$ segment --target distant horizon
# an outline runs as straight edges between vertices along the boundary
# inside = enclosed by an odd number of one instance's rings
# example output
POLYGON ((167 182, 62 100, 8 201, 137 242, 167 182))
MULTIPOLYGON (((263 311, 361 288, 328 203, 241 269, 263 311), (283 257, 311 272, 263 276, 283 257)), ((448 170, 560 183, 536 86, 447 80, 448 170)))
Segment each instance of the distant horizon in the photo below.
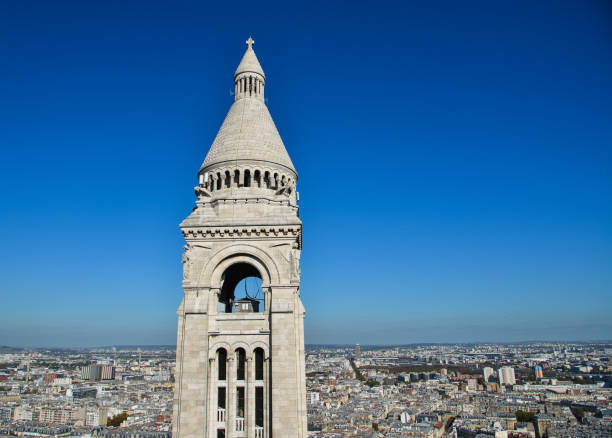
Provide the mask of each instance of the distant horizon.
MULTIPOLYGON (((387 344, 383 343, 375 344, 353 343, 305 343, 305 347, 353 347, 358 344, 361 348, 375 347, 380 348, 391 347, 430 346, 461 345, 518 345, 541 344, 612 344, 612 339, 607 340, 550 340, 546 341, 542 340, 517 341, 497 342, 431 342, 393 343, 387 344)), ((70 350, 75 349, 82 349, 86 350, 93 349, 104 349, 115 348, 119 349, 138 348, 147 348, 152 349, 155 347, 166 349, 175 349, 177 344, 128 344, 126 345, 110 345, 88 346, 26 346, 0 345, 0 349, 8 348, 18 350, 24 350, 31 349, 35 350, 44 349, 70 350)))

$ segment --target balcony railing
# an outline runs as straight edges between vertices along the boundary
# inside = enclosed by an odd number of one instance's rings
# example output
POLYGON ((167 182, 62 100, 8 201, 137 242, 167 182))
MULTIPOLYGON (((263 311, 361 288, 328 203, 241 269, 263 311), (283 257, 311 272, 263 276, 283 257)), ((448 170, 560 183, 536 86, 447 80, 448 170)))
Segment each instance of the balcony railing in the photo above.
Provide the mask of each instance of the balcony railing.
POLYGON ((264 438, 264 428, 260 426, 256 426, 255 429, 255 438, 264 438))
POLYGON ((226 410, 222 408, 218 408, 217 413, 217 422, 223 423, 225 422, 226 414, 226 410))
POLYGON ((239 432, 243 432, 245 429, 245 419, 243 418, 238 418, 240 417, 236 418, 236 431, 239 432))

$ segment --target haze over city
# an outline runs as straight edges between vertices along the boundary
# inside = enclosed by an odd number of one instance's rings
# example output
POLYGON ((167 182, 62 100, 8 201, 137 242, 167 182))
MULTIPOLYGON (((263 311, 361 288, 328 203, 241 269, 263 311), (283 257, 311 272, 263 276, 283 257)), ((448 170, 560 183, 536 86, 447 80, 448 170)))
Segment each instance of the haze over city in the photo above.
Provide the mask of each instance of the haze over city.
POLYGON ((306 309, 305 340, 307 344, 391 344, 552 340, 583 341, 612 339, 612 85, 611 2, 449 2, 405 4, 329 3, 280 4, 238 12, 234 4, 194 2, 101 3, 97 2, 6 2, 0 8, 0 96, 1 292, 0 345, 69 347, 176 343, 176 312, 181 300, 183 240, 178 225, 194 207, 198 170, 233 100, 232 75, 250 34, 267 75, 266 102, 299 175, 300 215, 304 225, 300 292, 306 309))

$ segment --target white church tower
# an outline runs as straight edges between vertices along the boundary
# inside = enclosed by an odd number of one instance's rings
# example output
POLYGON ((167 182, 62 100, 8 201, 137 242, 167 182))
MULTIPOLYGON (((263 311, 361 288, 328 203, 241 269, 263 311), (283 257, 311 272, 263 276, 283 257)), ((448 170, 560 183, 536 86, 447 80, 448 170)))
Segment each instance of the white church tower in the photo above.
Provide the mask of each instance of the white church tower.
POLYGON ((184 274, 184 299, 178 310, 178 327, 173 429, 173 438, 209 438, 232 437, 265 438, 306 438, 306 403, 303 324, 304 310, 300 297, 300 261, 302 231, 296 192, 297 174, 264 101, 265 75, 252 48, 253 40, 249 38, 246 51, 234 75, 235 99, 198 173, 196 208, 180 225, 186 244, 183 256, 184 274), (251 292, 244 286, 246 278, 251 286, 251 292))

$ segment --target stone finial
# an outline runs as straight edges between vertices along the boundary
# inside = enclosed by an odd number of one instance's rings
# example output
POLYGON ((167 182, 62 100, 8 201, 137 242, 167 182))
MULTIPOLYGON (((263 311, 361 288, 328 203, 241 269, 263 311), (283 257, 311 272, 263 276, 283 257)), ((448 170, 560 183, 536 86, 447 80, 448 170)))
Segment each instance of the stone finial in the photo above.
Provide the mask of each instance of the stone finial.
POLYGON ((250 37, 249 38, 246 42, 247 45, 249 49, 252 49, 252 45, 256 42, 250 37))

